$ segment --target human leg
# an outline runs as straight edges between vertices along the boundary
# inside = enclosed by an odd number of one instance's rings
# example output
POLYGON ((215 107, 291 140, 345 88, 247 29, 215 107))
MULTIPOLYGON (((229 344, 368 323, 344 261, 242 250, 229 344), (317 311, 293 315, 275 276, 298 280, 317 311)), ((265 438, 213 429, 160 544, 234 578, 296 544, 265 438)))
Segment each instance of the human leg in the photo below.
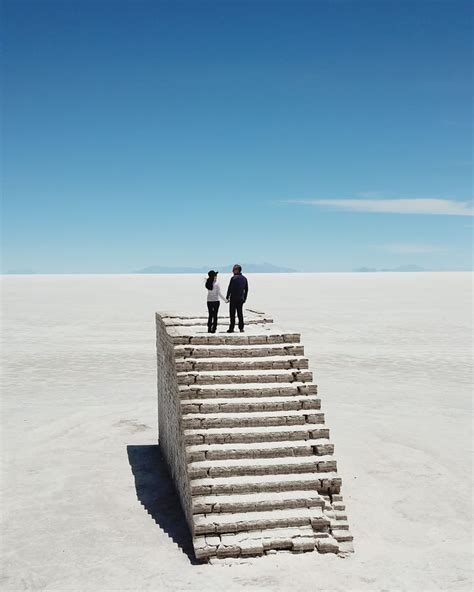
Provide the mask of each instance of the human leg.
POLYGON ((243 309, 243 305, 244 303, 242 301, 238 303, 237 307, 237 311, 239 328, 241 332, 244 331, 244 324, 243 309))
POLYGON ((228 332, 232 332, 234 330, 235 326, 236 307, 236 303, 235 301, 231 299, 230 302, 229 306, 229 310, 230 322, 228 332))
POLYGON ((218 320, 218 314, 220 303, 218 300, 217 302, 213 303, 214 305, 213 310, 213 314, 211 332, 214 333, 216 332, 218 320))
POLYGON ((208 301, 207 303, 208 313, 208 323, 207 321, 208 332, 211 332, 213 319, 213 303, 208 301))

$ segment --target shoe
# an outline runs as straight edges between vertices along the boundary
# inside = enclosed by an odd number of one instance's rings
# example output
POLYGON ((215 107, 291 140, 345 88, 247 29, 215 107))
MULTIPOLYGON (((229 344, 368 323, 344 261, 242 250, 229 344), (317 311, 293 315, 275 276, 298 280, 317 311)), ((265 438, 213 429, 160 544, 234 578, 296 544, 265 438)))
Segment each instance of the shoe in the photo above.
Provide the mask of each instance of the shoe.
POLYGON ((240 329, 240 332, 244 332, 244 329, 240 329))
POLYGON ((235 331, 232 329, 233 330, 229 329, 228 328, 227 333, 232 333, 235 331))

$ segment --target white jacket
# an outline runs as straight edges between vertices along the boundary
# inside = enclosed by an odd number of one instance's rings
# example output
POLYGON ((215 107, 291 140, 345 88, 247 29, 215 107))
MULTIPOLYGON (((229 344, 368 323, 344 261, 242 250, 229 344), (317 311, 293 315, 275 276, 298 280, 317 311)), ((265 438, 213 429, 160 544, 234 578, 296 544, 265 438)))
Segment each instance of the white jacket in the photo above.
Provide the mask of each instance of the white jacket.
POLYGON ((225 302, 225 298, 222 294, 219 284, 215 282, 212 289, 208 290, 207 299, 208 302, 218 302, 220 297, 225 302))

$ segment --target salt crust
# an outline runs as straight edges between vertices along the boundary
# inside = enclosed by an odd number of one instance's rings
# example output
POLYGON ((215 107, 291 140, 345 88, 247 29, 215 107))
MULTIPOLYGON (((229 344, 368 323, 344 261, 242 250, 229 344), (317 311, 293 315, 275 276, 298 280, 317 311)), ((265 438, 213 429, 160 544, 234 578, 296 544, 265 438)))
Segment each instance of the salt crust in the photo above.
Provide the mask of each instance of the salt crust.
POLYGON ((279 441, 251 443, 235 443, 213 444, 206 444, 190 445, 186 447, 186 451, 193 452, 219 450, 247 450, 258 449, 256 450, 266 449, 271 450, 277 448, 292 448, 313 446, 332 443, 329 439, 320 438, 322 439, 297 440, 289 442, 287 441, 279 442, 279 441))
POLYGON ((286 335, 295 335, 297 334, 277 327, 273 324, 266 324, 262 325, 258 324, 251 324, 246 327, 244 332, 237 331, 233 333, 227 333, 227 331, 218 329, 215 333, 208 333, 206 325, 167 325, 167 331, 170 335, 175 336, 193 337, 205 335, 216 336, 222 336, 229 337, 230 339, 248 335, 255 336, 266 335, 264 336, 273 335, 277 336, 286 335))
POLYGON ((184 350, 213 350, 228 351, 233 349, 240 350, 244 350, 249 349, 253 351, 255 350, 270 349, 275 350, 284 348, 288 348, 290 350, 297 347, 301 349, 302 345, 296 343, 287 342, 283 343, 247 344, 187 344, 173 345, 176 352, 184 350))
POLYGON ((286 388, 296 389, 299 387, 318 386, 311 382, 305 382, 296 381, 287 383, 282 382, 254 383, 239 383, 217 384, 210 384, 208 385, 204 384, 180 385, 178 390, 182 392, 189 391, 204 391, 209 390, 213 391, 220 390, 243 390, 247 389, 252 390, 279 389, 286 388))
POLYGON ((313 424, 307 423, 305 424, 284 426, 271 426, 271 428, 265 426, 224 428, 204 428, 184 429, 184 435, 194 435, 206 433, 207 434, 223 434, 242 433, 246 434, 255 433, 284 432, 294 432, 296 433, 314 431, 312 430, 330 429, 324 424, 313 424))
POLYGON ((309 456, 293 456, 273 458, 229 459, 223 460, 213 460, 197 461, 188 463, 188 468, 223 468, 261 466, 268 466, 305 465, 311 466, 326 462, 334 462, 334 457, 331 455, 326 455, 318 456, 313 455, 309 456))
POLYGON ((321 473, 319 478, 317 473, 285 474, 252 475, 221 477, 207 477, 191 479, 192 485, 219 485, 234 484, 257 483, 268 483, 291 482, 296 481, 300 482, 317 480, 322 478, 330 480, 341 477, 335 472, 329 472, 325 473, 321 473))
MULTIPOLYGON (((266 397, 259 397, 255 400, 254 398, 248 396, 244 397, 220 398, 216 397, 208 400, 200 398, 198 399, 184 399, 181 401, 182 405, 203 405, 207 404, 218 405, 220 404, 225 405, 252 404, 273 403, 282 403, 286 402, 303 401, 301 402, 315 401, 319 402, 320 400, 317 395, 309 394, 296 394, 292 395, 277 395, 266 397)), ((206 414, 207 416, 211 414, 206 414)))
POLYGON ((308 499, 319 500, 323 508, 326 503, 323 497, 315 491, 310 493, 306 490, 300 491, 293 491, 275 492, 267 492, 236 494, 206 495, 193 497, 193 504, 214 504, 247 503, 267 501, 272 501, 308 499))
MULTIPOLYGON (((248 357, 249 358, 241 357, 237 358, 233 357, 217 357, 197 358, 187 357, 185 361, 193 363, 227 363, 234 362, 239 363, 256 362, 283 362, 281 361, 295 362, 308 361, 308 359, 303 356, 287 355, 282 355, 280 356, 274 356, 248 357)), ((175 347, 181 347, 180 345, 175 347)))
MULTIPOLYGON (((160 311, 159 313, 166 325, 176 322, 189 321, 201 321, 204 326, 207 322, 208 316, 198 314, 196 315, 184 315, 180 313, 176 313, 171 311, 160 311)), ((273 319, 265 313, 261 311, 256 311, 256 310, 247 308, 245 311, 245 315, 246 321, 250 321, 250 320, 261 323, 269 322, 273 323, 273 319)), ((223 315, 218 317, 220 321, 229 321, 229 316, 223 315)))
POLYGON ((219 513, 204 515, 195 515, 195 525, 210 523, 230 523, 249 522, 259 520, 263 520, 300 518, 316 518, 325 519, 324 513, 319 506, 312 508, 300 508, 276 510, 259 511, 248 514, 247 512, 241 513, 219 513))
POLYGON ((183 414, 183 419, 222 419, 222 420, 234 418, 236 419, 269 418, 294 417, 304 417, 310 415, 320 415, 322 414, 313 412, 317 410, 310 410, 302 409, 304 410, 272 411, 263 411, 231 413, 220 412, 218 413, 195 413, 183 414))
POLYGON ((198 375, 206 377, 207 376, 252 376, 267 375, 290 376, 302 372, 308 372, 305 370, 302 371, 295 368, 289 368, 287 369, 249 369, 205 371, 181 371, 176 373, 179 376, 198 375))

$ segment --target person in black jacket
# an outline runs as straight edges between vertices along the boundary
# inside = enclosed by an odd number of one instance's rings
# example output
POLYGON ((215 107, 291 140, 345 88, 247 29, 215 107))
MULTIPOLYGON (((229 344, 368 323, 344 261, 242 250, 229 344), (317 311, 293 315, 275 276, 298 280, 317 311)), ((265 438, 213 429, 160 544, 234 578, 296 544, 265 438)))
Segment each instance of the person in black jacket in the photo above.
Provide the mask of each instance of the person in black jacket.
POLYGON ((229 312, 230 318, 230 325, 227 332, 230 333, 234 332, 235 322, 235 317, 237 312, 240 332, 244 331, 243 305, 246 301, 248 293, 248 282, 246 277, 242 275, 242 267, 236 263, 233 268, 233 277, 231 278, 227 292, 226 300, 230 302, 229 312))

